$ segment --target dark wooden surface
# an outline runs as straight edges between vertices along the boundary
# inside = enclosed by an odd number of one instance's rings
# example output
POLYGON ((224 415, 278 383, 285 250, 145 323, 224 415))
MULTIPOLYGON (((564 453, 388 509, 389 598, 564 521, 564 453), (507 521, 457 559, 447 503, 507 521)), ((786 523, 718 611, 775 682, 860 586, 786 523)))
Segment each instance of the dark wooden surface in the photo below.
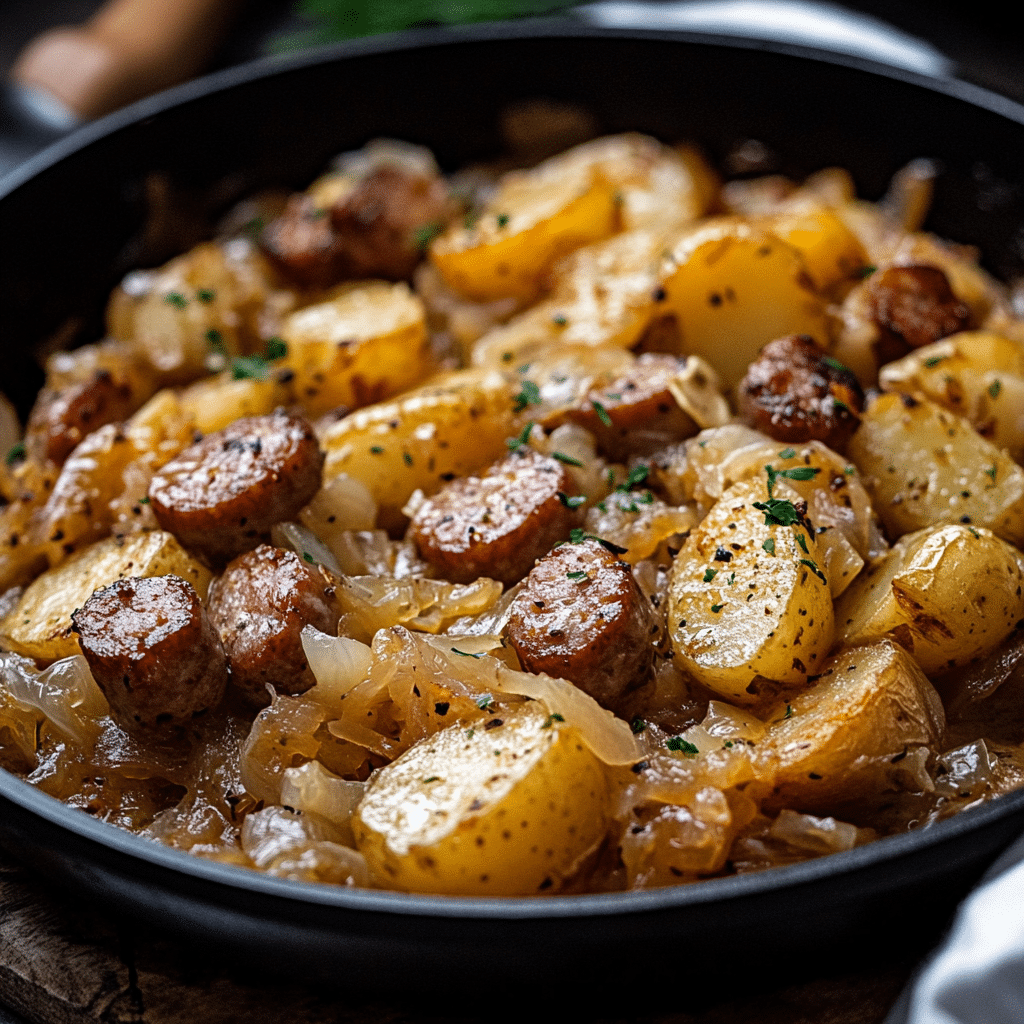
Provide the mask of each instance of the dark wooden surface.
MULTIPOLYGON (((39 879, 0 852, 0 1003, 34 1024, 326 1024, 434 1024, 494 1021, 497 995, 509 985, 528 985, 528 979, 502 979, 499 968, 492 979, 464 979, 453 986, 451 1013, 433 1007, 428 1011, 382 993, 375 998, 345 996, 343 980, 333 989, 246 977, 243 969, 227 969, 208 954, 198 954, 178 942, 150 934, 130 923, 118 922, 39 879)), ((880 1024, 915 967, 917 954, 868 972, 846 972, 839 961, 830 976, 794 985, 781 978, 778 988, 737 999, 729 998, 697 1012, 689 1012, 697 994, 673 987, 669 1005, 652 1009, 638 993, 638 1014, 608 1017, 581 1003, 571 1020, 607 1024, 734 1024, 741 1020, 766 1024, 880 1024)), ((652 979, 652 990, 664 990, 670 979, 652 979)), ((576 979, 584 993, 586 979, 576 979)))

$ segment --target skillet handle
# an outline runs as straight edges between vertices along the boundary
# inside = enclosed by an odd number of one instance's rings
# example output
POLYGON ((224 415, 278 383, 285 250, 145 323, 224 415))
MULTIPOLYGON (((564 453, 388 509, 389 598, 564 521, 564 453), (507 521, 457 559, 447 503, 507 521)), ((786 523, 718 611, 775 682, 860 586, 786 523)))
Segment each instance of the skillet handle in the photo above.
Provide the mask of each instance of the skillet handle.
POLYGON ((135 100, 192 77, 201 70, 243 0, 109 0, 84 26, 64 26, 49 30, 28 44, 12 69, 11 77, 18 85, 46 94, 58 102, 74 120, 87 120, 107 114, 135 100))

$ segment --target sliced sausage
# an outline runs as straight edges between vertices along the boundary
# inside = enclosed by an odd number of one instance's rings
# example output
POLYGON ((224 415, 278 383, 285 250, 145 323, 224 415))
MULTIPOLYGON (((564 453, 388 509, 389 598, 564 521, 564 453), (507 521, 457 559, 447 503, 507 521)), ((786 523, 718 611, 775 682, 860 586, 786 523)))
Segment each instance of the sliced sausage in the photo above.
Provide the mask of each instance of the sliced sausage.
POLYGON ((967 328, 971 320, 970 308, 956 297, 944 272, 937 267, 926 264, 891 266, 872 276, 869 282, 872 316, 883 334, 879 344, 882 361, 890 361, 901 356, 911 349, 921 347, 967 328))
POLYGON ((827 355, 811 338, 805 335, 793 335, 770 342, 750 365, 738 389, 740 415, 746 423, 779 441, 794 443, 818 440, 837 451, 843 451, 858 424, 864 396, 858 381, 853 372, 827 355))
POLYGON ((117 380, 107 369, 99 369, 88 379, 57 390, 44 389, 40 394, 30 414, 26 428, 26 445, 31 454, 40 459, 62 465, 74 449, 87 434, 107 424, 124 420, 134 411, 136 403, 130 384, 122 380, 117 380))
POLYGON ((603 387, 592 389, 576 407, 563 411, 544 425, 550 428, 567 421, 579 424, 592 433, 600 450, 612 460, 624 462, 631 456, 648 455, 670 443, 696 433, 696 428, 690 416, 680 408, 672 394, 669 385, 685 364, 685 358, 655 353, 645 353, 624 373, 603 387))
POLYGON ((263 545, 234 559, 210 587, 209 614, 224 647, 229 664, 231 685, 240 691, 250 704, 262 706, 269 702, 268 683, 279 693, 298 694, 310 688, 315 682, 301 644, 301 630, 308 624, 332 635, 336 633, 339 615, 331 582, 321 570, 291 551, 263 545))
POLYGON ((127 729, 143 732, 174 731, 219 704, 227 683, 227 665, 222 644, 193 587, 178 576, 122 579, 95 592, 72 616, 72 624, 96 682, 106 695, 114 718, 127 729))
POLYGON ((328 210, 318 208, 311 196, 292 196, 281 216, 272 221, 261 234, 261 248, 282 274, 304 287, 324 288, 344 280, 365 278, 408 279, 422 257, 428 232, 451 217, 455 208, 447 186, 441 178, 410 168, 385 164, 374 169, 328 210))
POLYGON ((154 475, 148 493, 157 521, 184 545, 214 564, 221 564, 268 539, 270 528, 276 523, 293 518, 320 488, 324 458, 310 424, 298 417, 277 413, 272 415, 242 418, 187 448, 154 475))
POLYGON ((493 465, 482 477, 459 478, 422 504, 412 518, 411 535, 422 557, 450 581, 468 583, 484 575, 512 586, 527 574, 537 558, 547 553, 555 543, 568 537, 580 516, 562 500, 572 487, 564 466, 554 459, 524 448, 493 465))
POLYGON ((652 668, 658 630, 652 606, 640 589, 629 566, 596 540, 588 539, 580 543, 562 545, 536 563, 510 607, 507 634, 525 670, 568 679, 612 711, 625 694, 645 682, 652 668))

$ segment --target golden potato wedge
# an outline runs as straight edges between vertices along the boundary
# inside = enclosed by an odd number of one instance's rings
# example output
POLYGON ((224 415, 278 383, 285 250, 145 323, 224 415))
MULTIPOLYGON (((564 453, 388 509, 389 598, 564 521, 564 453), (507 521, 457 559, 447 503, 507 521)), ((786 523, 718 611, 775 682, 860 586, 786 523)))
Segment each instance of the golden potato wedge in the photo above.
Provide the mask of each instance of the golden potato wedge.
POLYGON ((462 371, 416 389, 394 401, 366 407, 331 425, 319 439, 326 453, 324 479, 326 483, 341 472, 362 482, 387 518, 399 511, 417 488, 430 495, 453 477, 466 475, 506 453, 506 439, 514 434, 514 387, 496 372, 462 371))
POLYGON ((195 429, 204 434, 217 432, 241 417, 267 415, 279 406, 287 404, 289 392, 277 379, 277 366, 266 381, 252 378, 235 379, 230 371, 198 381, 184 389, 178 397, 181 414, 191 420, 195 429))
POLYGON ((212 575, 208 570, 185 551, 171 534, 161 531, 150 531, 123 538, 107 538, 83 550, 58 567, 42 574, 27 587, 18 603, 0 624, 0 640, 9 649, 40 661, 47 662, 80 653, 77 637, 71 633, 71 615, 98 589, 123 578, 177 575, 189 582, 204 601, 212 575))
POLYGON ((772 232, 799 252, 816 290, 824 291, 844 280, 853 280, 859 277, 868 261, 867 254, 857 237, 834 211, 822 206, 803 204, 803 208, 795 208, 771 217, 766 225, 772 232))
POLYGON ((278 365, 294 374, 292 382, 296 399, 311 416, 318 416, 338 407, 356 408, 386 399, 423 381, 435 369, 428 341, 423 303, 404 282, 373 281, 336 288, 330 298, 291 313, 284 321, 280 332, 289 349, 278 365))
POLYGON ((676 662, 704 686, 734 701, 749 702, 757 698, 747 690, 757 676, 785 683, 802 683, 820 670, 833 639, 833 607, 828 581, 819 567, 823 561, 813 534, 790 501, 776 497, 783 507, 772 505, 765 480, 750 479, 731 486, 687 539, 673 563, 669 584, 668 622, 676 662))
POLYGON ((460 295, 481 301, 512 297, 527 303, 540 293, 543 275, 555 261, 577 247, 611 235, 618 228, 614 185, 585 163, 573 165, 560 156, 531 170, 507 174, 493 199, 472 226, 454 225, 431 244, 430 258, 448 285, 460 295))
POLYGON ((550 270, 554 283, 552 295, 481 337, 473 346, 472 359, 473 365, 518 365, 553 345, 606 346, 631 349, 638 341, 658 307, 659 269, 663 245, 660 232, 635 229, 578 249, 550 270))
POLYGON ((233 248, 212 242, 204 243, 154 271, 138 271, 128 276, 112 296, 106 313, 110 336, 127 343, 158 371, 166 383, 184 383, 203 374, 213 344, 233 355, 251 349, 256 342, 255 318, 270 289, 258 257, 243 246, 233 248))
POLYGON ((358 849, 366 858, 373 880, 389 888, 450 895, 528 895, 557 890, 604 837, 607 824, 607 785, 604 769, 570 725, 548 711, 538 702, 532 702, 481 727, 452 726, 416 744, 397 760, 376 772, 352 820, 358 849))
POLYGON ((968 421, 928 400, 887 392, 870 403, 863 413, 861 424, 851 441, 847 452, 860 470, 875 509, 893 538, 933 525, 954 522, 985 527, 1019 547, 1024 543, 1024 470, 1005 453, 974 431, 968 421))
POLYGON ((1024 616, 1024 555, 983 527, 947 524, 905 535, 885 557, 876 562, 852 584, 836 607, 836 635, 843 644, 852 645, 883 637, 893 639, 907 650, 929 676, 966 664, 990 651, 1010 633, 1024 616))
POLYGON ((829 339, 824 300, 813 290, 804 261, 795 248, 772 233, 735 218, 722 217, 705 222, 699 230, 686 232, 673 248, 663 275, 667 298, 662 308, 677 317, 683 352, 702 356, 717 370, 726 389, 731 389, 742 379, 749 364, 764 345, 775 338, 794 333, 808 334, 826 347, 829 339))
POLYGON ((1024 460, 1024 345, 989 331, 966 331, 915 350, 903 358, 881 367, 879 381, 884 390, 922 396, 966 418, 975 430, 999 448, 1005 448, 1018 463, 1024 460))
POLYGON ((773 784, 777 802, 803 811, 825 808, 836 800, 858 797, 895 785, 894 775, 907 751, 915 747, 934 747, 941 742, 946 723, 941 700, 922 670, 902 647, 886 639, 844 650, 822 666, 820 677, 812 688, 776 705, 766 716, 768 728, 753 752, 758 773, 773 784))

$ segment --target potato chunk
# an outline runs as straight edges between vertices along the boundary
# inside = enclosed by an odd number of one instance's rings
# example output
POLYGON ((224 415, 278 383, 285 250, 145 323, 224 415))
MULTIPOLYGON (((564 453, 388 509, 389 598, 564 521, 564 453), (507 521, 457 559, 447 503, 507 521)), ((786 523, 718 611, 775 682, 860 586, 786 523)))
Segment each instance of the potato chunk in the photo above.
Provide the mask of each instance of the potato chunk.
POLYGON ((941 700, 921 669, 901 647, 887 640, 847 649, 827 662, 815 686, 777 706, 766 716, 770 726, 755 748, 757 772, 773 782, 778 799, 786 806, 804 810, 826 809, 835 800, 858 797, 878 789, 891 787, 903 757, 912 747, 933 747, 940 742, 946 725, 941 700))
POLYGON ((549 713, 538 701, 478 727, 452 726, 419 743, 375 774, 353 820, 357 843, 377 883, 401 890, 456 895, 527 895, 556 890, 603 838, 607 821, 607 785, 603 768, 570 724, 549 713))
POLYGON ((891 393, 880 395, 863 413, 861 425, 851 441, 847 452, 861 471, 876 511, 892 537, 933 525, 952 522, 985 527, 1019 547, 1024 543, 1024 470, 1002 451, 974 431, 966 420, 929 401, 891 393))
POLYGON ((829 341, 824 301, 811 287, 804 262, 796 249, 771 233, 730 217, 711 220, 699 230, 686 233, 674 248, 663 284, 668 297, 663 310, 677 316, 683 351, 704 357, 718 372, 726 389, 732 388, 742 379, 750 362, 768 341, 791 334, 808 334, 824 347, 829 341))
POLYGON ((990 651, 1009 634, 1024 615, 1024 556, 986 529, 953 524, 924 529, 905 536, 889 552, 854 582, 836 608, 837 637, 847 645, 887 636, 905 648, 928 675, 950 670, 990 651))
POLYGON ((513 433, 513 388, 497 373, 470 371, 448 375, 442 383, 424 385, 394 401, 378 404, 358 411, 330 426, 319 439, 326 453, 325 484, 342 472, 366 485, 385 517, 397 513, 417 488, 432 495, 448 480, 471 472, 507 453, 506 440, 513 433))
POLYGON ((424 380, 433 369, 428 342, 423 301, 412 293, 406 284, 375 281, 336 289, 329 299, 300 309, 286 318, 280 331, 289 348, 280 366, 293 372, 294 395, 309 415, 318 416, 340 406, 355 408, 388 398, 424 380))
POLYGON ((173 575, 186 579, 204 601, 211 578, 210 572, 183 549, 171 534, 161 531, 152 531, 132 535, 123 539, 114 537, 100 541, 81 551, 60 566, 41 575, 28 586, 18 603, 0 625, 0 640, 8 649, 41 661, 50 661, 80 653, 77 637, 70 632, 72 612, 84 605, 93 592, 122 578, 173 575))
POLYGON ((922 396, 951 411, 967 418, 976 431, 1000 448, 1005 448, 1017 462, 1024 461, 1024 422, 1019 411, 1024 407, 1024 348, 1017 342, 987 331, 964 331, 915 350, 903 358, 882 367, 879 376, 882 389, 922 396))
MULTIPOLYGON (((687 540, 673 563, 670 581, 668 618, 676 662, 706 687, 730 699, 742 702, 756 699, 747 690, 758 676, 785 683, 802 683, 820 669, 833 638, 833 608, 829 586, 819 566, 823 563, 813 532, 801 518, 788 525, 765 522, 774 516, 754 504, 771 508, 765 480, 745 480, 729 488, 687 540)), ((795 505, 779 498, 793 512, 795 505)))

